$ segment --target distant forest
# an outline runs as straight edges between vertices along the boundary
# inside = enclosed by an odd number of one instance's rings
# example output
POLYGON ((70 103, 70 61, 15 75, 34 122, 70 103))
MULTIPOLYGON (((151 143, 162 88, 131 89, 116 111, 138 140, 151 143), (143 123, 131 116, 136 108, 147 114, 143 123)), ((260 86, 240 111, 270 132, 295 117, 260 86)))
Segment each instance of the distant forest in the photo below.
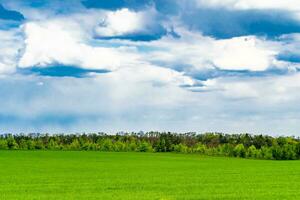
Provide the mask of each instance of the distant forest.
POLYGON ((300 159, 300 139, 293 137, 274 137, 263 135, 239 134, 205 133, 206 134, 187 133, 183 134, 159 132, 149 132, 145 133, 123 133, 112 135, 101 133, 79 134, 59 134, 55 135, 43 134, 4 134, 0 136, 0 150, 44 150, 101 151, 124 152, 166 152, 191 153, 215 156, 223 156, 247 158, 259 159, 282 160, 293 160, 300 159))

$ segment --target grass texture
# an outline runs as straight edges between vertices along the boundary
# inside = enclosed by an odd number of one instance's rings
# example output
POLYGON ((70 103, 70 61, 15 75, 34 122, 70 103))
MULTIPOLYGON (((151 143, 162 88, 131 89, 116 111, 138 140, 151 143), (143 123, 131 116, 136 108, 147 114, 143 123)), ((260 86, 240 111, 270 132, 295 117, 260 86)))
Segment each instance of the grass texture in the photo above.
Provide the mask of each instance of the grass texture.
POLYGON ((70 151, 0 151, 0 199, 28 200, 39 199, 55 200, 66 199, 101 199, 136 200, 155 199, 159 200, 210 199, 281 199, 300 199, 300 161, 279 161, 251 160, 234 158, 210 157, 195 155, 164 153, 126 153, 70 151))

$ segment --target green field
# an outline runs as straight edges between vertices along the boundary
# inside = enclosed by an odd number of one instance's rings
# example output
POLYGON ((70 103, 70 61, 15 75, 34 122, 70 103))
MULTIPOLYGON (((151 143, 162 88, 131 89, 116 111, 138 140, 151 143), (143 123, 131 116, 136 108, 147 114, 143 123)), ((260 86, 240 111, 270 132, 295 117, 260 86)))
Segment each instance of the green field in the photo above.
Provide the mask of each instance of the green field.
POLYGON ((300 199, 300 161, 273 161, 240 159, 236 158, 206 157, 198 155, 172 154, 166 153, 115 153, 93 152, 43 151, 0 151, 0 199, 104 199, 134 199, 138 200, 147 199, 262 199, 300 199))

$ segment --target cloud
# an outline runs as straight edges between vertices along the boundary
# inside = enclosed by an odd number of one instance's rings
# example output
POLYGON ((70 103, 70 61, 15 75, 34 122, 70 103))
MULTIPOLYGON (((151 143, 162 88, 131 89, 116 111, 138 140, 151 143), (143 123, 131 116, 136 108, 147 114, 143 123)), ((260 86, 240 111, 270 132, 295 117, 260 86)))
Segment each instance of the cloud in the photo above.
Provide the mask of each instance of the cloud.
POLYGON ((97 69, 114 70, 124 65, 134 63, 136 59, 134 55, 130 53, 131 49, 129 48, 114 48, 94 47, 86 44, 85 36, 83 32, 77 30, 76 28, 79 24, 75 22, 61 21, 50 21, 42 23, 31 22, 24 25, 24 30, 26 37, 25 42, 26 46, 25 51, 19 63, 19 67, 24 68, 34 66, 46 66, 55 63, 59 63, 65 65, 74 65, 88 69, 97 69))
POLYGON ((10 3, 6 3, 6 5, 23 13, 27 19, 39 21, 43 20, 47 21, 47 20, 60 17, 61 18, 68 18, 69 22, 74 17, 83 25, 93 29, 93 36, 96 38, 106 39, 117 38, 115 37, 137 40, 151 40, 159 38, 167 32, 161 23, 162 16, 164 16, 157 12, 153 4, 147 4, 140 10, 134 10, 127 8, 121 8, 114 10, 106 10, 102 8, 92 9, 86 9, 79 1, 71 1, 63 2, 54 0, 56 1, 42 1, 41 4, 37 5, 38 9, 34 6, 30 6, 29 2, 18 2, 13 1, 10 3))
MULTIPOLYGON (((279 55, 277 57, 278 60, 280 60, 291 63, 296 64, 298 64, 299 62, 300 50, 299 46, 300 44, 300 37, 299 33, 295 33, 295 34, 282 35, 280 38, 280 39, 282 43, 281 47, 281 51, 279 55)), ((298 68, 298 66, 296 65, 295 66, 298 68)))
POLYGON ((195 0, 198 2, 199 6, 216 7, 225 7, 231 9, 245 9, 243 10, 250 9, 274 9, 283 10, 296 11, 300 11, 300 6, 297 0, 290 0, 280 1, 266 0, 262 1, 258 0, 228 0, 224 1, 220 0, 195 0))
POLYGON ((26 19, 27 20, 36 20, 47 19, 56 15, 68 14, 82 11, 84 7, 80 2, 79 0, 66 1, 56 0, 50 0, 52 1, 46 0, 28 1, 10 0, 12 1, 0 0, 0 3, 4 5, 7 8, 11 10, 15 10, 23 15, 26 19))
POLYGON ((147 16, 156 15, 156 11, 152 6, 148 10, 132 11, 124 9, 114 11, 92 10, 75 13, 68 15, 58 15, 47 20, 27 22, 23 27, 26 39, 25 40, 26 47, 23 55, 17 65, 22 68, 36 66, 45 67, 53 65, 76 66, 86 69, 116 70, 124 66, 150 64, 175 69, 193 77, 205 76, 213 71, 221 75, 225 72, 243 71, 247 72, 256 71, 264 71, 276 68, 282 68, 287 67, 287 60, 282 59, 281 54, 286 48, 280 38, 276 42, 263 37, 251 36, 244 36, 227 39, 217 39, 206 36, 201 32, 188 30, 186 26, 174 21, 177 27, 172 29, 173 34, 170 32, 162 38, 147 42, 147 40, 143 42, 138 40, 134 42, 127 41, 126 36, 135 35, 132 37, 139 37, 141 34, 149 32, 150 36, 155 28, 151 26, 155 23, 147 16), (64 48, 61 48, 61 44, 64 44, 64 48), (220 70, 224 72, 219 73, 220 70))
MULTIPOLYGON (((126 130, 130 131, 149 130, 202 131, 248 132, 276 134, 288 133, 290 134, 297 133, 298 128, 297 124, 299 112, 297 102, 300 97, 297 93, 300 86, 298 73, 282 77, 270 77, 262 79, 256 77, 246 78, 219 78, 203 83, 207 88, 207 93, 193 93, 177 86, 165 78, 170 72, 158 69, 148 74, 145 68, 132 71, 125 68, 117 72, 99 75, 93 77, 80 79, 64 77, 60 78, 53 78, 30 76, 23 76, 0 79, 0 93, 2 97, 0 101, 2 107, 0 111, 0 121, 5 123, 0 123, 3 130, 18 132, 23 131, 48 131, 52 132, 63 131, 115 131, 126 130), (152 84, 157 78, 160 73, 160 81, 168 84, 152 84)), ((178 78, 176 72, 172 79, 175 83, 178 78)))
MULTIPOLYGON (((190 31, 182 27, 178 27, 174 30, 178 36, 168 34, 160 39, 152 41, 130 41, 118 38, 109 40, 93 39, 94 22, 83 24, 77 29, 82 19, 90 18, 95 21, 106 13, 93 12, 67 17, 60 17, 41 22, 30 22, 24 25, 26 47, 24 53, 19 62, 19 67, 23 68, 35 66, 39 66, 46 67, 54 64, 72 66, 77 66, 86 69, 97 69, 113 71, 125 67, 137 65, 145 65, 150 64, 173 69, 184 73, 193 77, 199 76, 199 73, 204 75, 213 71, 226 70, 230 72, 232 71, 246 71, 245 72, 270 70, 274 68, 283 68, 287 66, 285 62, 277 60, 278 56, 284 48, 284 43, 280 41, 272 41, 262 37, 250 36, 245 36, 228 39, 215 39, 207 36, 203 36, 200 32, 190 31), (65 45, 61 49, 61 44, 65 45)), ((119 32, 114 33, 109 29, 108 34, 112 35, 117 34, 123 35, 128 33, 128 29, 136 31, 133 27, 127 27, 121 28, 117 25, 114 26, 120 28, 119 32)), ((115 14, 122 11, 116 11, 115 14)))
POLYGON ((273 66, 280 65, 276 60, 276 56, 280 50, 280 43, 265 40, 264 38, 260 38, 253 36, 235 37, 237 38, 218 40, 204 36, 200 33, 188 31, 184 29, 178 29, 177 32, 180 36, 180 38, 175 38, 169 35, 159 40, 148 43, 141 43, 148 48, 145 54, 145 59, 151 62, 164 66, 187 72, 216 69, 225 70, 239 70, 260 71, 264 71, 273 66))
POLYGON ((0 75, 7 74, 9 74, 15 72, 17 66, 17 62, 20 55, 20 51, 21 51, 23 47, 23 43, 22 38, 18 29, 13 29, 11 30, 5 30, 7 31, 0 30, 0 75))
POLYGON ((277 37, 283 34, 290 34, 300 32, 300 8, 299 3, 295 0, 278 1, 266 0, 262 1, 256 0, 228 0, 224 1, 220 0, 196 0, 193 2, 197 4, 196 8, 191 12, 187 12, 184 15, 183 20, 192 27, 196 27, 202 30, 204 34, 215 36, 213 37, 224 38, 235 37, 243 35, 260 35, 272 38, 277 37), (193 18, 200 21, 193 20, 193 18))
POLYGON ((23 55, 19 62, 19 67, 23 68, 35 66, 46 66, 55 63, 66 65, 78 66, 87 69, 93 69, 116 70, 122 66, 130 65, 139 63, 139 56, 136 52, 135 47, 120 46, 119 48, 107 45, 104 47, 101 43, 100 39, 124 37, 131 37, 133 39, 159 34, 156 36, 160 37, 160 26, 156 31, 155 22, 146 18, 146 14, 156 13, 153 9, 136 13, 125 9, 122 10, 113 11, 92 10, 74 14, 69 16, 59 15, 55 17, 51 17, 47 20, 39 21, 34 20, 30 22, 25 23, 23 27, 25 35, 25 41, 26 47, 23 55))
POLYGON ((126 8, 119 10, 113 11, 109 11, 104 19, 99 24, 95 29, 96 36, 99 40, 101 38, 123 38, 141 40, 143 38, 159 38, 160 36, 165 34, 164 28, 158 23, 159 19, 158 15, 156 11, 153 7, 148 8, 148 9, 140 11, 131 11, 126 8))
POLYGON ((1 127, 7 130, 19 131, 46 130, 52 131, 69 129, 76 130, 82 125, 82 130, 100 129, 103 125, 107 127, 114 125, 118 126, 121 121, 128 122, 139 119, 140 123, 145 119, 154 117, 156 113, 163 113, 163 110, 175 108, 187 97, 188 92, 177 86, 181 85, 194 84, 192 79, 172 70, 153 66, 130 67, 126 67, 112 73, 96 74, 92 76, 79 79, 71 77, 57 77, 26 75, 15 75, 8 78, 0 78, 0 92, 2 109, 0 109, 0 121, 11 119, 10 125, 14 124, 15 126, 9 127, 2 123, 1 127), (90 123, 89 128, 83 123, 90 123))
POLYGON ((192 30, 202 31, 204 35, 212 36, 216 38, 223 39, 247 35, 265 36, 270 38, 274 38, 283 34, 288 34, 298 32, 300 31, 300 22, 298 18, 296 18, 294 14, 284 10, 273 10, 255 9, 251 10, 229 9, 225 9, 219 6, 211 7, 207 7, 203 6, 197 7, 188 6, 189 12, 183 12, 179 18, 185 26, 192 30))
POLYGON ((290 110, 290 108, 296 106, 295 103, 300 97, 296 92, 300 86, 300 82, 299 80, 300 74, 296 72, 291 72, 284 76, 273 76, 265 77, 262 79, 259 77, 221 77, 203 82, 204 88, 209 91, 213 91, 215 93, 228 100, 237 100, 243 102, 251 102, 251 104, 256 111, 257 112, 274 112, 280 110, 280 112, 284 112, 284 110, 290 110))
POLYGON ((26 19, 11 26, 2 24, 0 34, 0 122, 0 129, 16 131, 110 131, 129 130, 220 131, 243 131, 272 133, 274 131, 284 133, 296 131, 299 127, 298 91, 300 86, 299 77, 299 36, 300 28, 296 5, 293 9, 283 2, 279 3, 248 1, 198 1, 198 6, 194 4, 196 0, 166 1, 155 0, 147 1, 82 1, 49 1, 43 0, 38 2, 24 1, 2 1, 5 9, 19 11, 26 19))
POLYGON ((215 44, 217 50, 216 51, 214 56, 215 58, 214 64, 222 69, 231 70, 243 70, 262 71, 266 70, 270 67, 276 62, 274 57, 277 53, 275 45, 277 43, 270 44, 266 41, 257 38, 252 36, 240 37, 227 40, 216 41, 215 44), (273 48, 269 46, 273 46, 273 48))
POLYGON ((110 12, 107 14, 107 18, 108 19, 104 20, 103 25, 100 25, 96 30, 97 33, 102 36, 118 36, 135 32, 141 31, 145 28, 143 22, 145 19, 145 15, 144 17, 143 13, 138 13, 130 11, 127 9, 121 9, 123 10, 118 10, 114 12, 110 12))

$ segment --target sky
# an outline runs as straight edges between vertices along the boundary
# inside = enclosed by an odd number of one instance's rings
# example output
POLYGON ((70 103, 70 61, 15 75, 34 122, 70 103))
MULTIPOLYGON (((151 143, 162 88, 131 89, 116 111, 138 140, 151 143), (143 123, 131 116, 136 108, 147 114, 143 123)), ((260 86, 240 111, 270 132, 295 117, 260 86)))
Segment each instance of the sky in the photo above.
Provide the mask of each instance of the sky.
POLYGON ((71 0, 67 1, 53 0, 0 0, 0 133, 11 132, 15 133, 42 132, 54 133, 63 132, 85 132, 152 131, 250 133, 260 134, 300 136, 300 2, 296 0, 111 0, 71 0))

